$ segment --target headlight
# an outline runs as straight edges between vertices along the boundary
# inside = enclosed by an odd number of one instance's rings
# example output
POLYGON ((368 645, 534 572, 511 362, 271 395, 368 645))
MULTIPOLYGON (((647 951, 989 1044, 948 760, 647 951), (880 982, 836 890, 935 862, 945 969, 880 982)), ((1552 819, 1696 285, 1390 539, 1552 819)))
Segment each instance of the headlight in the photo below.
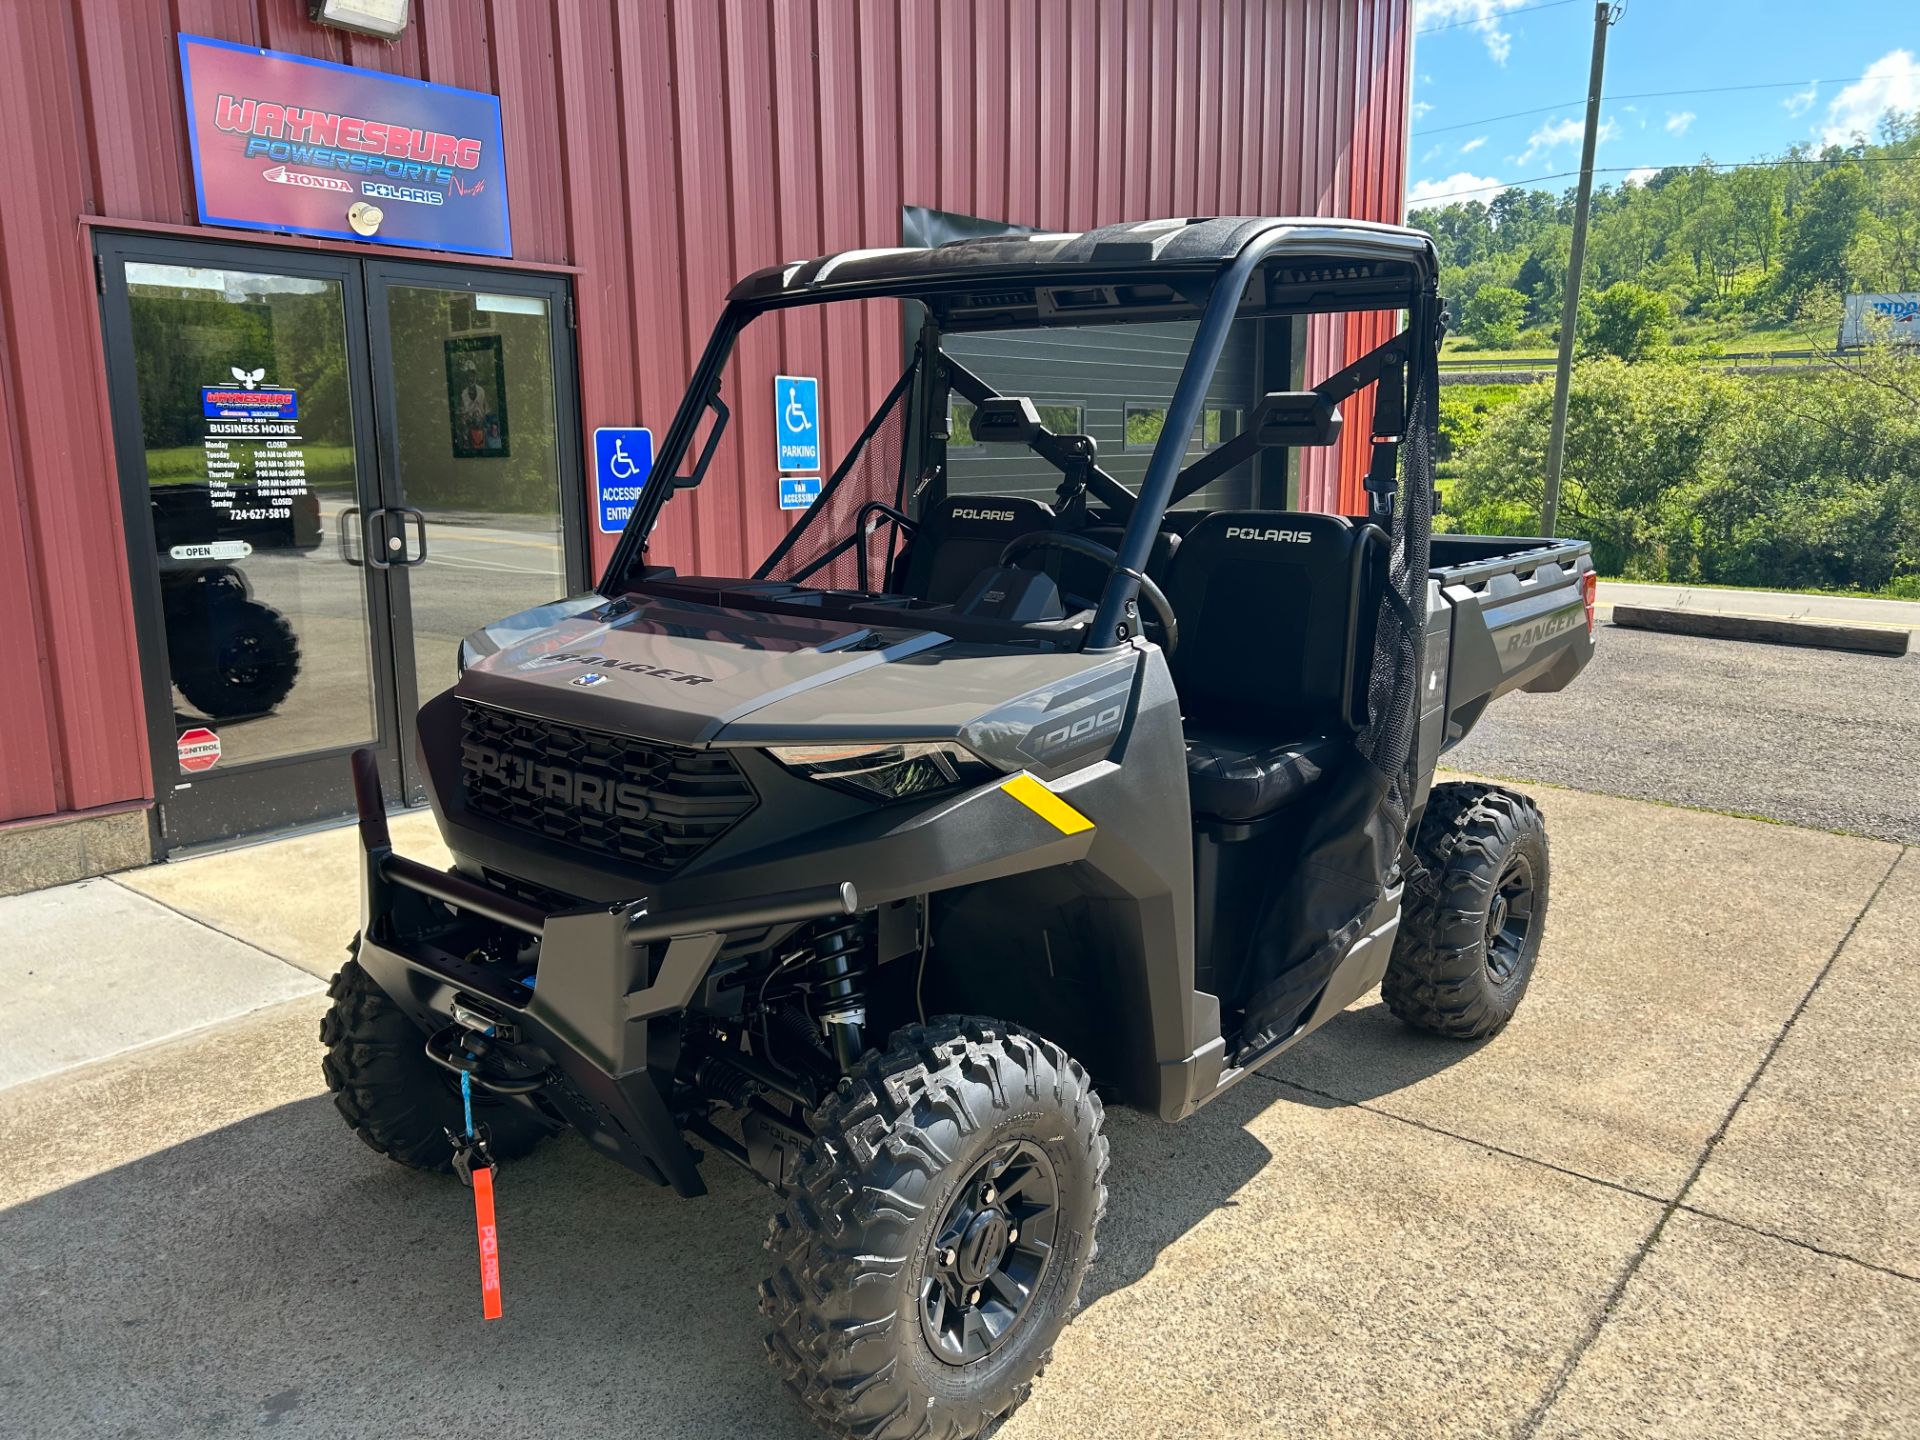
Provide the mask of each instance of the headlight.
POLYGON ((947 742, 907 742, 903 743, 779 746, 768 747, 768 754, 795 772, 871 798, 890 800, 929 795, 950 789, 982 783, 998 772, 963 747, 947 742))

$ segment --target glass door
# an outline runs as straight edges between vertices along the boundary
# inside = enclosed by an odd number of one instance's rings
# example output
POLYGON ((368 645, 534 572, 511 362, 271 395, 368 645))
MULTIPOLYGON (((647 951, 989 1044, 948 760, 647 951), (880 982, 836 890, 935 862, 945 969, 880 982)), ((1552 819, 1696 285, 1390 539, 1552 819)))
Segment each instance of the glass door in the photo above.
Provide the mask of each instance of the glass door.
MULTIPOLYGON (((420 704, 454 684, 460 638, 490 621, 586 588, 580 486, 566 478, 580 475, 568 297, 564 282, 553 277, 370 261, 365 269, 381 464, 389 500, 380 542, 393 549, 394 617, 400 711, 408 725, 420 704)), ((418 774, 405 776, 409 796, 424 799, 418 774)))
POLYGON ((341 814, 351 807, 346 751, 372 744, 392 778, 400 728, 390 638, 390 593, 380 571, 358 563, 366 542, 363 520, 381 507, 367 376, 364 296, 358 263, 349 260, 124 236, 101 236, 99 250, 108 371, 162 830, 169 848, 341 814))

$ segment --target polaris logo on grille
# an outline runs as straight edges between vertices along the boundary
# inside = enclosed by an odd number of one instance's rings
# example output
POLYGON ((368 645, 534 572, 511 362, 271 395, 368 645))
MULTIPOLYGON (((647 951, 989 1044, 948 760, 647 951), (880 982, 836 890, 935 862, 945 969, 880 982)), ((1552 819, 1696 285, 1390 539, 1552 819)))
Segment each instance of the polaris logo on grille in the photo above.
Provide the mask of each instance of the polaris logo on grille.
POLYGON ((1001 522, 1013 522, 1017 517, 1011 510, 977 508, 973 507, 957 507, 950 512, 952 518, 1001 522))
POLYGON ((1226 532, 1226 539, 1250 540, 1306 544, 1311 542, 1311 533, 1303 530, 1281 529, 1266 529, 1250 527, 1229 527, 1226 532))
POLYGON ((649 815, 650 809, 646 788, 636 783, 613 780, 557 765, 539 763, 483 746, 469 745, 465 764, 473 773, 512 791, 519 791, 531 797, 606 816, 637 821, 649 815))

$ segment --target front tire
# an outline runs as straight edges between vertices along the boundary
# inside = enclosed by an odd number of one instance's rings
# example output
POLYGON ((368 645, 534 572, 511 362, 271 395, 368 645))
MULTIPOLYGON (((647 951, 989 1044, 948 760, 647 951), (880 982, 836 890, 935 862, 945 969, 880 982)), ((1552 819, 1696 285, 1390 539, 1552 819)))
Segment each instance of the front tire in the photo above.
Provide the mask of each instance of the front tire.
MULTIPOLYGON (((337 1110, 362 1142, 395 1162, 415 1169, 451 1173, 452 1148, 445 1131, 464 1129, 464 1112, 457 1079, 425 1056, 423 1034, 352 957, 333 978, 328 991, 335 1003, 321 1020, 320 1039, 327 1048, 321 1066, 337 1110)), ((492 1154, 501 1161, 523 1157, 556 1128, 528 1100, 490 1095, 474 1087, 475 1126, 486 1129, 492 1154)), ((358 939, 350 946, 350 956, 357 956, 358 939)))
POLYGON ((905 1027, 884 1053, 873 1054, 811 1118, 815 1137, 765 1243, 779 1264, 760 1292, 771 1360, 813 1418, 832 1433, 870 1440, 970 1440, 1024 1401, 1077 1304, 1105 1204, 1103 1110, 1082 1067, 1051 1042, 998 1021, 970 1017, 905 1027))
POLYGON ((1407 906, 1382 986, 1382 998, 1396 1016, 1416 1028, 1452 1038, 1477 1039, 1495 1034, 1512 1019, 1533 974, 1545 924, 1549 886, 1549 854, 1544 818, 1526 795, 1499 787, 1470 784, 1436 785, 1414 842, 1417 869, 1407 885, 1407 906))

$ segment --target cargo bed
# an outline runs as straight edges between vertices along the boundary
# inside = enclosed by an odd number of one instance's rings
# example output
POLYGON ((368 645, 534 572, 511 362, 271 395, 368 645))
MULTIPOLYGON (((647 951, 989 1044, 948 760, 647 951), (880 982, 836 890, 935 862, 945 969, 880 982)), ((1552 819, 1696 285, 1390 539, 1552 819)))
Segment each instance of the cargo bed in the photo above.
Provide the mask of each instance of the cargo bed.
POLYGON ((1423 759, 1436 758, 1464 738, 1491 700, 1518 689, 1537 692, 1562 690, 1585 666, 1593 654, 1593 604, 1597 580, 1589 542, 1525 537, 1437 534, 1432 537, 1427 642, 1427 689, 1422 708, 1421 744, 1423 759))

